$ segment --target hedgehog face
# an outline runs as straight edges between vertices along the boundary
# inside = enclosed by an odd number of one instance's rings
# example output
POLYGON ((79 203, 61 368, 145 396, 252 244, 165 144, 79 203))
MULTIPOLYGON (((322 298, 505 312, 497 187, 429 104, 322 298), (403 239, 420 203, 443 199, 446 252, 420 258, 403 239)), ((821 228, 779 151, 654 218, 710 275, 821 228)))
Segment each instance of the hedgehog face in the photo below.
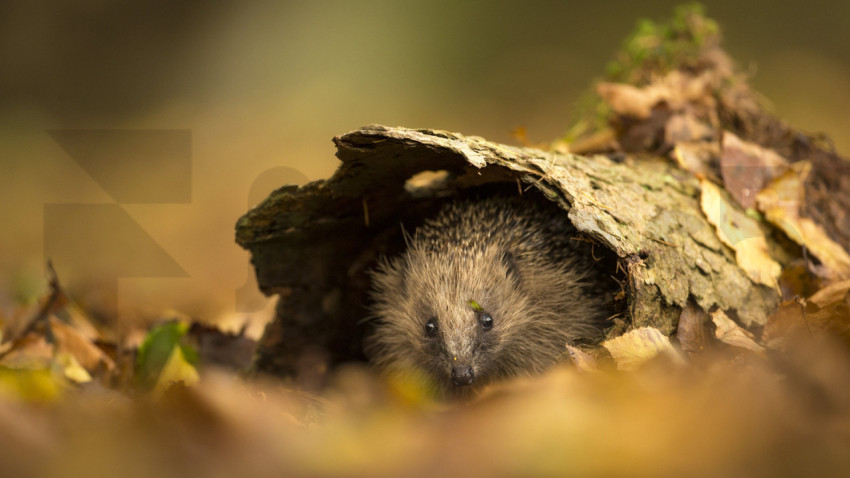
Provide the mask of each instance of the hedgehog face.
POLYGON ((402 255, 384 262, 373 275, 373 307, 375 330, 365 343, 365 350, 375 366, 393 374, 414 372, 428 377, 445 397, 471 396, 480 386, 496 379, 541 372, 558 361, 565 351, 564 345, 572 340, 598 336, 605 311, 604 289, 591 293, 587 279, 590 264, 578 255, 571 239, 574 230, 559 208, 538 206, 529 202, 496 196, 478 201, 458 201, 447 204, 438 214, 419 227, 402 255))
POLYGON ((412 250, 395 261, 389 263, 375 276, 379 301, 375 309, 381 321, 370 348, 377 351, 378 360, 384 359, 382 365, 396 368, 403 367, 423 371, 448 395, 464 395, 472 388, 485 384, 500 374, 501 353, 511 329, 527 313, 528 299, 523 295, 516 272, 504 254, 487 251, 465 254, 440 253, 412 250), (387 301, 390 291, 396 291, 396 297, 387 301))
POLYGON ((497 335, 492 332, 495 322, 491 313, 485 311, 474 301, 468 301, 473 312, 463 311, 456 315, 442 314, 446 319, 441 321, 438 315, 432 317, 425 323, 425 334, 428 338, 426 347, 430 357, 437 358, 426 362, 431 362, 430 373, 445 383, 449 383, 455 387, 463 387, 474 385, 477 374, 479 383, 483 382, 482 378, 489 369, 489 362, 497 355, 498 347, 497 335), (440 323, 446 324, 441 328, 440 323))

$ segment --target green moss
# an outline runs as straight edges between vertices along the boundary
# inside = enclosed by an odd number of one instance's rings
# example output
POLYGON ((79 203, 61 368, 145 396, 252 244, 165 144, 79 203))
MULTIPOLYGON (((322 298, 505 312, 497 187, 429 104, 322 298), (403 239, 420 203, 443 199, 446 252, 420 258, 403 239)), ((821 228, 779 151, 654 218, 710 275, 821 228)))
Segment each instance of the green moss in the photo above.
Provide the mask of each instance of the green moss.
MULTIPOLYGON (((643 87, 655 76, 664 74, 675 69, 697 71, 705 65, 704 53, 720 44, 720 29, 716 22, 704 16, 704 8, 699 3, 691 3, 677 7, 670 21, 658 23, 649 19, 639 19, 635 29, 626 39, 621 49, 607 66, 604 81, 626 83, 643 87)), ((564 136, 559 140, 569 143, 606 128, 611 108, 592 90, 580 97, 574 121, 564 136)))
POLYGON ((699 69, 704 49, 716 46, 720 39, 719 28, 716 22, 705 17, 703 6, 695 2, 677 7, 671 20, 665 23, 657 23, 648 19, 639 20, 636 29, 627 39, 615 60, 607 65, 607 76, 610 81, 624 82, 639 86, 648 82, 653 74, 665 73, 675 69, 699 69))

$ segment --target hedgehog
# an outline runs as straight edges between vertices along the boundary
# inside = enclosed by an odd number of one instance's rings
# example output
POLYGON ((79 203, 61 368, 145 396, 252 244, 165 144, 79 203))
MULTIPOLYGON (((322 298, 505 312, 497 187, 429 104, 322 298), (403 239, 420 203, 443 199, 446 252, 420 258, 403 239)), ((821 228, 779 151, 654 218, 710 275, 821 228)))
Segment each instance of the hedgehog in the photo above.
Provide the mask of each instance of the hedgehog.
POLYGON ((493 196, 479 200, 461 199, 445 204, 436 215, 424 222, 407 241, 406 251, 396 257, 383 260, 373 272, 371 316, 374 330, 366 339, 365 350, 372 364, 387 373, 413 373, 423 376, 443 397, 468 397, 489 383, 515 376, 538 374, 557 362, 566 352, 565 345, 580 340, 598 339, 611 302, 610 286, 590 255, 578 248, 577 233, 562 209, 546 201, 538 202, 519 197, 493 196))

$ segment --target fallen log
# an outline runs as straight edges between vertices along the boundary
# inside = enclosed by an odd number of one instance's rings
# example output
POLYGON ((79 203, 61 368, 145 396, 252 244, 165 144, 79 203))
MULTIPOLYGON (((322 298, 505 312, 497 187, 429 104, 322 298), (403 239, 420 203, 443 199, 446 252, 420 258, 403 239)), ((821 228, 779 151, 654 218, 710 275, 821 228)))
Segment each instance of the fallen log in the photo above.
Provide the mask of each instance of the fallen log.
POLYGON ((256 369, 285 376, 309 376, 345 361, 362 360, 361 341, 367 330, 369 274, 380 258, 403 250, 403 230, 410 231, 443 202, 475 190, 540 194, 558 204, 583 237, 613 258, 616 268, 610 273, 622 280, 625 305, 605 333, 609 339, 627 330, 646 326, 674 335, 683 309, 695 306, 705 312, 720 311, 750 330, 760 330, 781 301, 817 288, 822 283, 850 277, 850 220, 846 215, 850 201, 850 164, 816 138, 799 133, 764 111, 719 46, 719 33, 698 12, 683 11, 675 29, 658 29, 656 42, 686 42, 670 50, 681 56, 664 57, 664 47, 634 65, 623 59, 611 82, 599 83, 596 94, 602 117, 585 122, 578 132, 545 148, 515 147, 443 131, 370 125, 335 138, 340 167, 331 178, 300 187, 284 186, 238 220, 236 242, 250 251, 262 292, 280 295, 276 318, 268 327, 256 353, 256 369), (792 283, 782 275, 799 267, 808 279, 792 283))

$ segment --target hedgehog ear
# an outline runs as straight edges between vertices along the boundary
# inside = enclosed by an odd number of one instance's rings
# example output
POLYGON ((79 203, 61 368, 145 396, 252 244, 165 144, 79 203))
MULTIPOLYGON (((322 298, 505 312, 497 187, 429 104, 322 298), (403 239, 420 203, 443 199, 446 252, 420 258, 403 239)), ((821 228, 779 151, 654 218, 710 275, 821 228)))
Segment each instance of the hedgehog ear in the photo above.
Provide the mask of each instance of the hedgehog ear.
POLYGON ((506 273, 506 277, 513 281, 516 287, 520 286, 521 282, 521 276, 516 260, 515 256, 509 252, 505 252, 502 257, 502 261, 505 265, 507 269, 506 273))

